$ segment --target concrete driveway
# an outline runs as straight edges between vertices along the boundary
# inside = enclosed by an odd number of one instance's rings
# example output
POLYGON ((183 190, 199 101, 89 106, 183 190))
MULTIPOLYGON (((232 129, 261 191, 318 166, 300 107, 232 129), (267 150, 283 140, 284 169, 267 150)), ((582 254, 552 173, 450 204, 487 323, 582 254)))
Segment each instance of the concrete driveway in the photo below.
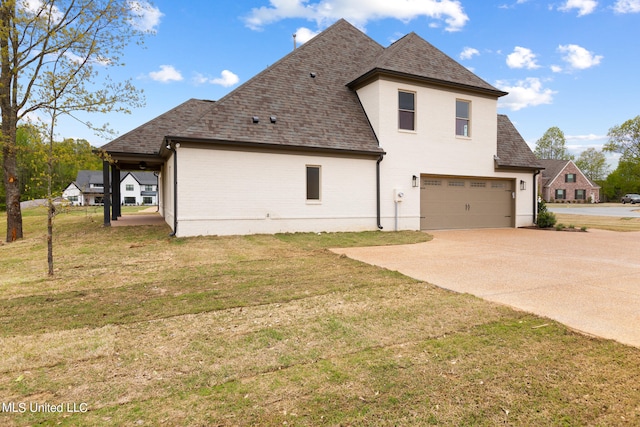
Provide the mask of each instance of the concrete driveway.
POLYGON ((640 204, 635 204, 617 205, 607 204, 605 205, 548 205, 547 207, 550 212, 558 213, 594 216, 608 216, 624 218, 636 218, 640 217, 640 204))
POLYGON ((586 232, 563 232, 529 229, 484 229, 480 230, 455 230, 430 232, 434 237, 433 241, 411 245, 335 249, 334 252, 371 264, 398 271, 406 275, 456 292, 473 294, 478 297, 556 320, 578 331, 640 347, 640 232, 625 233, 596 230, 586 232))

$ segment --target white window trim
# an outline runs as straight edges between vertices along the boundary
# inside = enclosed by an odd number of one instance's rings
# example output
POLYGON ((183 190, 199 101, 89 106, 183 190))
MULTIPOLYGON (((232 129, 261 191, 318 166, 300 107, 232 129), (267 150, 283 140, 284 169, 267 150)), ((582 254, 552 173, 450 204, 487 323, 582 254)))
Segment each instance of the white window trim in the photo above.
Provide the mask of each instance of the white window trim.
MULTIPOLYGON (((473 135, 472 128, 472 101, 467 99, 456 98, 455 115, 454 128, 455 137, 459 139, 467 140, 471 140, 473 135), (461 135, 457 134, 457 121, 459 117, 457 115, 457 105, 458 101, 467 103, 469 106, 469 117, 465 120, 468 120, 468 126, 467 135, 461 135)), ((461 120, 465 118, 460 117, 461 120)))

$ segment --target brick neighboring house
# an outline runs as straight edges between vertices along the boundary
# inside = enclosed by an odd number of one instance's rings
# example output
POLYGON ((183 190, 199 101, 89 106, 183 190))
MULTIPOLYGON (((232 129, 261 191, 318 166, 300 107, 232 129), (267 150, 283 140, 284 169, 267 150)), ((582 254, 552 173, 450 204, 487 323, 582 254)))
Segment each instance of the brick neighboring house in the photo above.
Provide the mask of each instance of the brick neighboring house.
POLYGON ((539 159, 544 168, 545 168, 539 176, 539 188, 543 199, 547 202, 566 202, 589 203, 599 203, 600 199, 600 187, 585 176, 583 172, 578 168, 572 160, 539 159))

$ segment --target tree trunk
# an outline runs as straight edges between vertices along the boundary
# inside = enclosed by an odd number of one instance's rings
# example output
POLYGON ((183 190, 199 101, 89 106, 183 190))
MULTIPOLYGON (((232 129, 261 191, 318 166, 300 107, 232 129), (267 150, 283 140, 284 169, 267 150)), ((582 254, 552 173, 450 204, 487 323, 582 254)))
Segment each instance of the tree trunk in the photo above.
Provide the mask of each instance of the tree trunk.
POLYGON ((5 135, 3 151, 3 160, 4 182, 6 194, 7 222, 7 227, 6 242, 12 242, 23 237, 23 231, 22 216, 20 204, 20 186, 18 181, 17 162, 15 143, 15 136, 12 141, 10 136, 5 135))
POLYGON ((22 215, 20 205, 21 191, 18 179, 17 157, 16 142, 17 108, 14 97, 17 92, 17 87, 13 78, 11 61, 15 60, 9 55, 11 31, 15 15, 16 3, 3 1, 0 7, 0 56, 1 60, 0 77, 0 106, 2 118, 1 128, 2 132, 3 162, 3 176, 6 194, 7 224, 6 242, 13 242, 23 237, 22 215))

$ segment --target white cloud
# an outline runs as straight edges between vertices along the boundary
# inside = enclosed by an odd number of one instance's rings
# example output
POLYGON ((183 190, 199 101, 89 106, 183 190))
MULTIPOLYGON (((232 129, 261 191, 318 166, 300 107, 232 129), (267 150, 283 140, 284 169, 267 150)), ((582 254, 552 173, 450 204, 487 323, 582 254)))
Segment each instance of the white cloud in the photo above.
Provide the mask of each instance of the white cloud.
POLYGON ((469 47, 465 47, 461 53, 460 52, 459 58, 462 60, 470 59, 475 55, 479 55, 480 53, 477 49, 469 47))
POLYGON ((560 53, 564 53, 563 60, 568 63, 571 68, 580 70, 590 68, 599 64, 603 58, 603 56, 594 54, 581 46, 573 44, 566 45, 561 45, 557 48, 560 53))
POLYGON ((299 44, 303 44, 307 42, 317 35, 319 34, 319 32, 315 32, 307 28, 301 27, 296 30, 296 43, 299 44))
POLYGON ((621 14, 630 13, 640 13, 640 0, 617 0, 613 8, 616 13, 623 13, 621 14))
POLYGON ((572 9, 578 9, 578 16, 582 16, 587 15, 593 12, 597 6, 598 2, 594 0, 567 0, 566 3, 558 8, 559 10, 568 12, 572 9))
POLYGON ((251 29, 258 30, 268 24, 289 18, 301 18, 316 22, 319 27, 325 27, 338 19, 343 18, 362 29, 369 21, 387 18, 394 18, 407 22, 420 16, 425 16, 432 19, 445 22, 447 31, 460 31, 469 19, 464 10, 459 0, 370 0, 365 2, 361 0, 318 0, 314 2, 307 0, 270 0, 270 7, 253 8, 245 20, 246 25, 251 29))
POLYGON ((155 32, 162 16, 164 15, 158 8, 153 6, 145 0, 129 0, 128 5, 131 16, 129 23, 137 29, 144 32, 155 32))
POLYGON ((509 109, 513 111, 517 111, 523 108, 545 104, 551 104, 553 99, 553 94, 558 93, 547 88, 543 88, 542 82, 537 78, 528 78, 513 85, 505 81, 497 81, 495 85, 500 89, 510 93, 499 100, 499 107, 509 109))
POLYGON ((160 65, 160 71, 149 72, 149 76, 152 80, 157 81, 164 83, 175 81, 179 81, 183 80, 182 74, 171 65, 160 65))
POLYGON ((536 56, 530 49, 518 46, 514 47, 514 52, 508 55, 506 61, 507 65, 511 68, 520 68, 535 69, 540 67, 536 62, 536 56))
POLYGON ((193 79, 194 83, 199 84, 209 84, 220 85, 224 87, 229 87, 234 85, 239 82, 239 77, 231 71, 227 70, 223 70, 220 77, 214 78, 208 77, 203 75, 199 73, 193 79))

